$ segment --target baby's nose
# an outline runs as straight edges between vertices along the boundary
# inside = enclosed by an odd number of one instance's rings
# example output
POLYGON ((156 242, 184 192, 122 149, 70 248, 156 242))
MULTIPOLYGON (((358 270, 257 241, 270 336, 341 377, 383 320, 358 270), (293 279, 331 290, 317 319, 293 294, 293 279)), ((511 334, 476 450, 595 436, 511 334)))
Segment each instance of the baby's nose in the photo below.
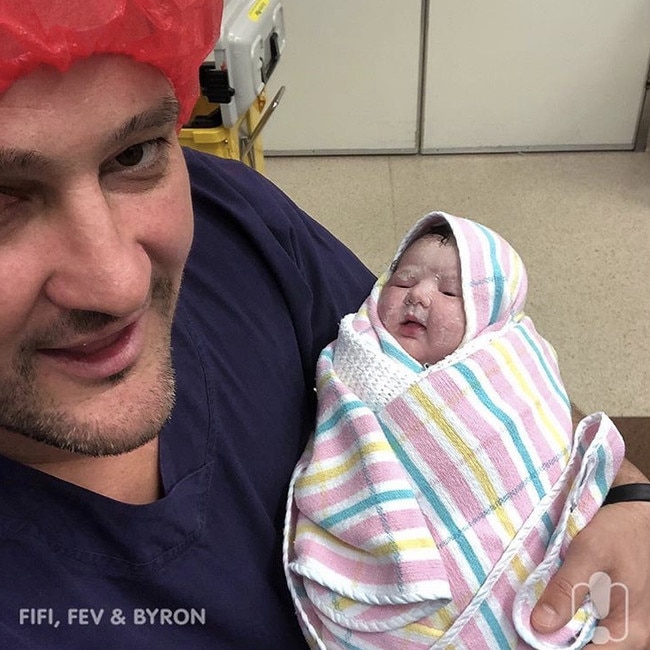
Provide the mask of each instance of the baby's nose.
POLYGON ((427 308, 431 302, 431 292, 430 288, 418 285, 412 288, 409 292, 406 298, 406 304, 413 305, 419 304, 427 308))

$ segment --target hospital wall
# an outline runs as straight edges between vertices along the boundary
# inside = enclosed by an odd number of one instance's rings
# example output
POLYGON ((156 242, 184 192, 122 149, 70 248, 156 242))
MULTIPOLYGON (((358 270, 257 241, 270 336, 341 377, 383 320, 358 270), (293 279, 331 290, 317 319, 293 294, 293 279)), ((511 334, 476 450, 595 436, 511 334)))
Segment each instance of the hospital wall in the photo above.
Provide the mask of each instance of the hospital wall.
POLYGON ((645 92, 650 54, 650 0, 547 0, 543 3, 514 0, 399 0, 283 0, 288 43, 267 90, 271 96, 283 84, 287 90, 264 135, 265 147, 269 154, 432 153, 491 151, 628 150, 634 148, 645 92))

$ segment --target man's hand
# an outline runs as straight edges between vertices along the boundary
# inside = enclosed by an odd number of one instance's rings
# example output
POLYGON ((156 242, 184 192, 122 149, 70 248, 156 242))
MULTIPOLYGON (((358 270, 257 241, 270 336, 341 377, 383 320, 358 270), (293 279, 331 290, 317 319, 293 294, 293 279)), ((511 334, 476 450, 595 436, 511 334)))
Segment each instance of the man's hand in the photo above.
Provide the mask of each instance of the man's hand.
MULTIPOLYGON (((587 592, 587 587, 574 587, 588 584, 591 577, 598 572, 605 572, 613 582, 624 586, 612 588, 609 612, 600 620, 598 635, 588 647, 592 650, 650 650, 650 502, 629 502, 612 504, 601 508, 594 518, 575 538, 568 549, 564 563, 547 587, 532 613, 531 620, 533 627, 540 632, 552 632, 568 622, 573 614, 572 603, 579 605, 587 592)), ((647 477, 625 460, 614 484, 648 481, 647 477)))

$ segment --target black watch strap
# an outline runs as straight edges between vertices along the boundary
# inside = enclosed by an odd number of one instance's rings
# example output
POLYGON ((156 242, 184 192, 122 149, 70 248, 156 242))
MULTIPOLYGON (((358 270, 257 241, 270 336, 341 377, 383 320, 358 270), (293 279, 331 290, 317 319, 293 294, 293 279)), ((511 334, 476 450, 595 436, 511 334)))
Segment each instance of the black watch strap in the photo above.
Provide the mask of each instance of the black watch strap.
POLYGON ((633 483, 631 484, 625 484, 612 487, 609 491, 603 505, 622 502, 637 501, 650 501, 650 483, 633 483))

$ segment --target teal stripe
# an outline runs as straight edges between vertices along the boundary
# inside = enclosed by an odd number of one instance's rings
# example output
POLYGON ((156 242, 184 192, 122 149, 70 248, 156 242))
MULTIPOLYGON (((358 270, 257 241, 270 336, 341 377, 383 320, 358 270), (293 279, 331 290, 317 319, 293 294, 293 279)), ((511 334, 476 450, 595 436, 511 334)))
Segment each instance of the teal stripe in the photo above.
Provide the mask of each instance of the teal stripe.
POLYGON ((389 356, 401 363, 414 372, 420 372, 422 369, 422 365, 416 361, 402 350, 384 339, 381 340, 383 351, 389 356))
POLYGON ((535 487, 540 498, 546 493, 539 479, 538 473, 526 446, 521 439, 520 435, 514 422, 507 413, 498 407, 489 397, 472 371, 464 363, 457 363, 450 369, 456 369, 463 377, 470 386, 473 392, 487 409, 501 421, 508 431, 511 436, 512 440, 524 463, 531 481, 535 487))
POLYGON ((322 527, 329 529, 360 513, 371 508, 376 510, 380 504, 400 499, 408 499, 412 500, 414 496, 412 491, 408 490, 394 490, 371 495, 365 499, 333 515, 322 520, 320 523, 322 527))
POLYGON ((363 403, 358 400, 354 400, 341 404, 337 407, 336 412, 329 418, 319 424, 316 428, 316 435, 323 434, 339 424, 340 421, 348 416, 351 412, 361 408, 367 408, 363 403))
POLYGON ((555 528, 555 527, 548 513, 544 513, 542 517, 542 521, 546 528, 550 538, 555 528))
POLYGON ((497 320, 504 294, 504 280, 502 267, 497 257, 496 246, 493 234, 486 228, 480 224, 476 224, 483 233, 488 242, 490 255, 491 265, 494 270, 493 278, 494 284, 494 297, 489 325, 494 324, 497 320))
MULTIPOLYGON (((494 648, 500 650, 510 650, 514 647, 503 632, 502 627, 495 615, 490 608, 487 601, 484 601, 480 607, 479 610, 491 631, 495 641, 498 645, 495 646, 491 644, 489 645, 490 649, 494 648)), ((478 623, 477 627, 481 627, 478 623)))
POLYGON ((609 489, 609 483, 607 479, 606 472, 608 461, 603 445, 600 445, 597 450, 597 454, 599 462, 597 466, 594 478, 604 500, 609 489))
POLYGON ((522 325, 518 325, 517 328, 519 332, 523 335, 536 357, 544 373, 547 377, 556 393, 566 405, 570 407, 570 401, 566 392, 556 381, 553 373, 550 369, 539 347, 522 325))
MULTIPOLYGON (((336 640, 339 645, 346 650, 364 650, 359 646, 355 645, 344 639, 340 635, 334 634, 329 630, 332 635, 336 640)), ((348 637, 352 632, 347 631, 348 637)))
POLYGON ((431 505, 435 511, 445 522, 454 540, 460 547, 462 552, 478 582, 482 584, 487 577, 477 556, 463 533, 457 526, 451 513, 440 500, 432 487, 399 443, 389 428, 384 423, 380 422, 383 431, 393 450, 423 495, 431 505))
POLYGON ((321 351, 321 355, 320 356, 327 358, 330 362, 333 361, 333 348, 328 346, 321 351))

